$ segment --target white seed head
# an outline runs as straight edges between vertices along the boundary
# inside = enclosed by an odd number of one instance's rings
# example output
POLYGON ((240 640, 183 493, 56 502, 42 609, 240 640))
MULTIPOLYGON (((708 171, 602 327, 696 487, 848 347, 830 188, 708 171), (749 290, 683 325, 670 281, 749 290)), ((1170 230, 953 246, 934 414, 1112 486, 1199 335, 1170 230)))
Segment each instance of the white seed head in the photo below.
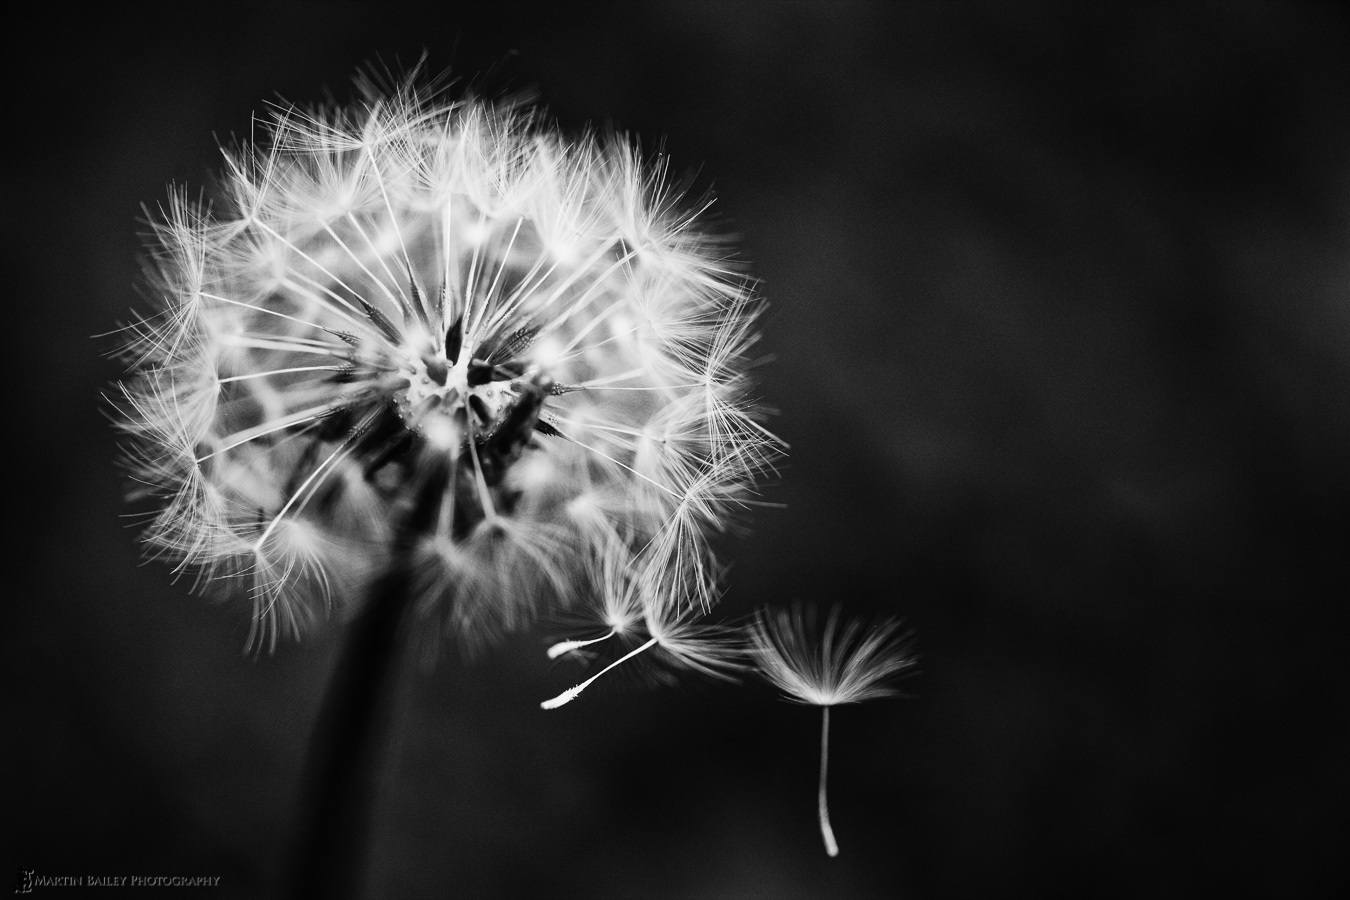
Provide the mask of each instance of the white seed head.
POLYGON ((472 644, 531 618, 541 597, 589 600, 601 620, 637 619, 614 596, 633 586, 658 622, 707 609, 715 598, 717 568, 707 546, 707 532, 724 527, 781 447, 758 422, 744 376, 757 306, 748 286, 664 183, 665 161, 648 164, 622 139, 564 139, 527 112, 472 101, 448 102, 407 87, 384 93, 367 86, 363 100, 347 108, 277 111, 262 127, 262 142, 227 153, 221 199, 208 209, 175 194, 154 229, 153 282, 161 306, 127 328, 131 373, 119 386, 118 407, 139 492, 159 499, 146 535, 152 553, 209 578, 250 577, 260 638, 300 633, 328 607, 354 601, 363 582, 388 563, 399 520, 424 491, 443 491, 438 518, 415 549, 420 606, 426 611, 448 592, 446 624, 472 644))
POLYGON ((909 647, 909 634, 901 631, 901 622, 886 618, 867 626, 853 619, 839 629, 840 608, 832 606, 823 629, 817 630, 813 607, 809 612, 799 605, 790 610, 758 611, 749 628, 754 659, 764 677, 794 702, 826 707, 897 695, 891 680, 914 667, 917 661, 909 647))

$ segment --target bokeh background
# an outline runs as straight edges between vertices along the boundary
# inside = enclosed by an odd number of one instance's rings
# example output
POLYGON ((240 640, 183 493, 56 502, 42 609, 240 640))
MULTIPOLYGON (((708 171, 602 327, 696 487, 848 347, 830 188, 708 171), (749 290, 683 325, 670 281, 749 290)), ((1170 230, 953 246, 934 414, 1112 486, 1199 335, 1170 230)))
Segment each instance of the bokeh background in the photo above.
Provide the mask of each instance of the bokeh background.
POLYGON ((220 875, 219 897, 270 896, 283 866, 305 741, 337 648, 337 630, 257 659, 244 655, 245 614, 194 596, 161 565, 141 566, 99 394, 119 373, 102 338, 135 306, 141 210, 175 184, 207 189, 219 139, 246 135, 267 101, 350 97, 350 76, 368 62, 457 73, 488 92, 533 90, 565 130, 604 122, 634 133, 719 197, 717 209, 770 298, 761 391, 792 454, 747 537, 728 541, 727 616, 801 598, 905 617, 924 660, 904 699, 841 709, 834 718, 831 799, 842 855, 826 858, 815 825, 818 712, 781 703, 768 688, 697 683, 656 691, 616 679, 556 713, 536 705, 575 680, 543 658, 548 632, 523 633, 474 663, 448 655, 406 697, 392 785, 380 817, 369 896, 391 898, 887 898, 1109 896, 1314 896, 1339 871, 1349 816, 1345 601, 1350 553, 1350 19, 1330 7, 1286 4, 496 4, 267 4, 41 9, 8 32, 3 198, 7 550, 11 560, 0 617, 5 757, 1 810, 10 864, 51 875, 220 875))

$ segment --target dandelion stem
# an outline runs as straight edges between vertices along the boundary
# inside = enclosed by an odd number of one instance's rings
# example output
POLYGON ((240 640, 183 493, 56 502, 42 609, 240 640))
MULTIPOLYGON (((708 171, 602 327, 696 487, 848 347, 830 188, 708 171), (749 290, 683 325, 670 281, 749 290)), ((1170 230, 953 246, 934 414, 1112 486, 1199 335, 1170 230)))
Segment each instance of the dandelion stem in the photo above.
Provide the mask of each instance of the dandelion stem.
POLYGON ((373 814, 376 808, 396 721, 396 702, 404 674, 408 634, 407 619, 413 604, 413 554, 416 538, 434 527, 448 482, 448 472, 440 472, 425 485, 403 525, 389 566, 372 586, 362 611, 349 626, 311 738, 307 759, 291 897, 336 900, 361 897, 373 814))
POLYGON ((827 788, 829 720, 830 706, 826 705, 822 707, 821 755, 818 799, 820 826, 822 835, 827 853, 830 857, 838 856, 838 848, 830 822, 828 809, 826 788, 827 788))

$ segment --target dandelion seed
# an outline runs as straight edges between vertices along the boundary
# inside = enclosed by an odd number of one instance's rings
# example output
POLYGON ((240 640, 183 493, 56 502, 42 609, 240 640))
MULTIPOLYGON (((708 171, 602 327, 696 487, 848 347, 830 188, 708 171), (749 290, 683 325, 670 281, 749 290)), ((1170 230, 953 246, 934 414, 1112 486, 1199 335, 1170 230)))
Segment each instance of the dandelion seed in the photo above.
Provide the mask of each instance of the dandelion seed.
POLYGON ((832 857, 839 853, 829 816, 826 789, 828 765, 830 707, 898 695, 890 681, 911 669, 917 662, 909 648, 909 634, 901 632, 898 620, 883 620, 866 629, 860 622, 851 621, 839 631, 839 607, 831 607, 823 630, 816 634, 814 611, 809 615, 799 606, 791 611, 758 612, 749 629, 754 659, 762 675, 790 701, 822 707, 821 756, 818 792, 818 810, 820 827, 827 854, 832 857))
POLYGON ((547 651, 548 659, 554 659, 582 648, 608 640, 615 636, 616 632, 612 630, 602 636, 597 638, 560 641, 550 646, 547 651))
MULTIPOLYGON (((555 709, 573 700, 595 681, 619 666, 643 654, 654 655, 667 666, 679 670, 693 670, 715 678, 734 680, 734 673, 743 667, 738 660, 743 650, 728 629, 703 623, 699 610, 643 603, 642 630, 648 639, 582 682, 540 705, 544 709, 555 709)), ((548 654, 552 659, 585 646, 608 640, 629 627, 627 623, 618 624, 605 636, 590 640, 562 642, 551 647, 548 654)))
POLYGON ((632 650, 591 677, 555 697, 540 704, 543 709, 555 709, 575 699, 587 687, 608 672, 641 653, 650 649, 658 643, 657 638, 651 637, 643 644, 632 650))

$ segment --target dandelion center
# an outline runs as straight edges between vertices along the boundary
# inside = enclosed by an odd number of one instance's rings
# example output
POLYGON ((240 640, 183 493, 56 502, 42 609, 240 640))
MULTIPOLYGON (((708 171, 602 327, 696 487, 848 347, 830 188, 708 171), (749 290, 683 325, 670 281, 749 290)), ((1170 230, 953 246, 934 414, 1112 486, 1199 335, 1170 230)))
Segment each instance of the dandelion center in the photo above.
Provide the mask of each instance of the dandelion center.
MULTIPOLYGON (((445 449, 458 451, 471 434, 486 435, 495 432, 506 422, 522 395, 522 388, 514 376, 527 374, 525 363, 511 361, 505 365, 491 366, 466 354, 462 360, 449 360, 440 351, 422 353, 408 352, 399 360, 396 384, 407 384, 393 393, 395 406, 405 426, 414 432, 431 438, 445 449)), ((527 371, 538 380, 544 380, 536 367, 527 371)))

